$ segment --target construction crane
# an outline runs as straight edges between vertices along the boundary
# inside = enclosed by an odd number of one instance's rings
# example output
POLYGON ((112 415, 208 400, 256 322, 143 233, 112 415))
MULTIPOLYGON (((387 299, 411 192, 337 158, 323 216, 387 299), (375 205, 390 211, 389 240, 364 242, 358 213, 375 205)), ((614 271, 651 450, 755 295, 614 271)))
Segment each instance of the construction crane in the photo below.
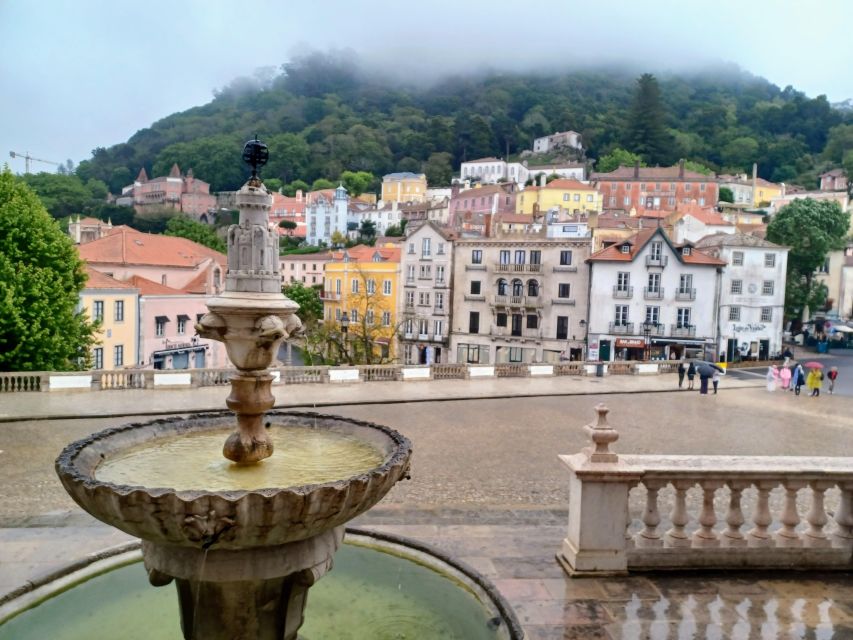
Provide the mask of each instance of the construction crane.
POLYGON ((25 173, 28 174, 30 173, 30 166, 31 162, 39 162, 56 166, 60 166, 62 164, 57 162, 42 159, 30 156, 28 152, 23 154, 14 151, 10 151, 9 154, 11 158, 22 157, 25 161, 25 173))

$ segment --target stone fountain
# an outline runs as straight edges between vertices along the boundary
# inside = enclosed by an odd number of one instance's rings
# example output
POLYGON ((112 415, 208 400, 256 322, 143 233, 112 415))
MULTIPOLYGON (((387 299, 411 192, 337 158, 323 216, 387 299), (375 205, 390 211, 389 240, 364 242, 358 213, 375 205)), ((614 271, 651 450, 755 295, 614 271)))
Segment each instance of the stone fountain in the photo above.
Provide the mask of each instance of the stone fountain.
MULTIPOLYGON (((269 368, 281 342, 301 329, 296 304, 281 294, 277 231, 267 218, 272 199, 257 174, 269 156, 266 146, 256 139, 247 143, 242 156, 252 168, 252 177, 238 192, 239 223, 228 229, 228 268, 224 293, 208 301, 209 312, 195 325, 198 335, 222 341, 237 370, 226 405, 236 414, 236 430, 226 438, 223 449, 226 480, 250 468, 265 470, 283 465, 273 454, 272 431, 289 429, 307 433, 313 444, 318 433, 376 451, 375 462, 363 467, 341 467, 308 481, 287 486, 238 486, 209 490, 190 481, 179 484, 167 465, 158 463, 176 445, 178 466, 196 456, 193 438, 226 433, 235 420, 231 414, 205 415, 128 425, 98 433, 67 446, 55 463, 64 488, 81 507, 102 521, 142 539, 143 558, 151 585, 177 584, 184 638, 211 640, 246 638, 265 640, 294 640, 302 623, 308 589, 331 569, 333 557, 343 540, 345 523, 377 503, 399 479, 409 476, 411 443, 394 430, 368 423, 329 416, 268 412, 274 406, 269 368), (120 481, 98 476, 112 459, 120 469, 126 458, 139 454, 154 460, 139 477, 129 470, 120 481)), ((318 459, 309 465, 314 473, 324 460, 323 445, 313 445, 318 459)))

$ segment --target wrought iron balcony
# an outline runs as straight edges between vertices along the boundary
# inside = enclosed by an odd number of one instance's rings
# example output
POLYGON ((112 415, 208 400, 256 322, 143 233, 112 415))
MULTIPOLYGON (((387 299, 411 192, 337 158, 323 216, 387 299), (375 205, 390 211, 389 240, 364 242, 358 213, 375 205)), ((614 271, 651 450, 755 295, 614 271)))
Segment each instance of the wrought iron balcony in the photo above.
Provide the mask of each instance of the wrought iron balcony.
POLYGON ((660 287, 655 288, 645 287, 644 290, 644 299, 651 300, 658 300, 663 299, 664 288, 660 287))
POLYGON ((675 295, 675 299, 678 300, 690 301, 695 300, 696 294, 696 288, 678 288, 675 295))
POLYGON ((498 263, 494 265, 494 271, 497 273, 540 273, 542 270, 542 264, 534 264, 528 263, 520 264, 498 263))
POLYGON ((615 285, 613 288, 613 297, 623 299, 629 299, 633 297, 633 286, 623 286, 615 285))
POLYGON ((695 325, 684 325, 680 326, 674 323, 671 327, 670 335, 673 337, 694 337, 696 334, 696 329, 695 325))
POLYGON ((666 267, 668 262, 668 256, 664 255, 658 256, 647 255, 645 261, 646 266, 649 267, 655 266, 656 267, 666 267))
POLYGON ((634 334, 634 322, 622 323, 617 323, 613 322, 615 323, 610 323, 609 332, 613 334, 634 334))

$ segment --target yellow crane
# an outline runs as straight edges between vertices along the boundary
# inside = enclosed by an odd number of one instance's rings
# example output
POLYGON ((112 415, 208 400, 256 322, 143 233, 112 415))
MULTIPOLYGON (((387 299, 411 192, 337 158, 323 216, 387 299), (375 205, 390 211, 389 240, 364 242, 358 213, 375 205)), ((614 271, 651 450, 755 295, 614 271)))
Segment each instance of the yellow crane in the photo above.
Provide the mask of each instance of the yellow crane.
POLYGON ((30 156, 28 152, 23 154, 14 151, 10 151, 9 154, 11 158, 22 157, 25 161, 25 173, 28 174, 30 173, 30 166, 31 162, 39 162, 56 166, 60 166, 61 163, 56 162, 48 160, 38 158, 30 156))

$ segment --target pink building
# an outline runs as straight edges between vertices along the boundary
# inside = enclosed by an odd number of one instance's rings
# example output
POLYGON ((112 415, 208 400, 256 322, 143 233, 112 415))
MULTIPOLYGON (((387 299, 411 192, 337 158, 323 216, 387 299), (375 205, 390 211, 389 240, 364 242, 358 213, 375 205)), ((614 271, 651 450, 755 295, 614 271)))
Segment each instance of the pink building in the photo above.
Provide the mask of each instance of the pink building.
POLYGON ((273 201, 270 213, 270 221, 276 224, 284 220, 295 222, 298 228, 291 230, 279 227, 279 231, 280 235, 287 235, 300 238, 306 238, 306 225, 305 214, 306 198, 301 190, 297 190, 295 197, 289 197, 277 192, 272 193, 273 201))
POLYGON ((122 189, 122 194, 117 200, 117 204, 132 206, 138 213, 155 208, 170 207, 203 222, 212 222, 212 215, 216 209, 216 197, 210 194, 210 184, 194 178, 192 169, 188 170, 187 175, 182 175, 178 165, 174 164, 168 176, 159 177, 149 180, 143 167, 134 183, 122 189))
POLYGON ((458 213, 468 211, 474 213, 490 214, 501 213, 515 213, 517 184, 513 183, 500 183, 461 191, 452 196, 449 205, 449 213, 452 218, 458 213))
POLYGON ((138 367, 159 369, 220 368, 231 366, 222 343, 197 337, 193 326, 207 311, 206 301, 208 296, 162 285, 140 276, 129 277, 128 283, 140 290, 139 315, 139 344, 138 367))
POLYGON ((848 179, 844 170, 839 168, 835 168, 820 175, 820 191, 847 191, 848 187, 848 179))
POLYGON ((283 286, 293 282, 300 282, 306 286, 320 286, 324 285, 325 266, 331 259, 331 253, 327 251, 318 253, 280 256, 280 267, 283 286))

